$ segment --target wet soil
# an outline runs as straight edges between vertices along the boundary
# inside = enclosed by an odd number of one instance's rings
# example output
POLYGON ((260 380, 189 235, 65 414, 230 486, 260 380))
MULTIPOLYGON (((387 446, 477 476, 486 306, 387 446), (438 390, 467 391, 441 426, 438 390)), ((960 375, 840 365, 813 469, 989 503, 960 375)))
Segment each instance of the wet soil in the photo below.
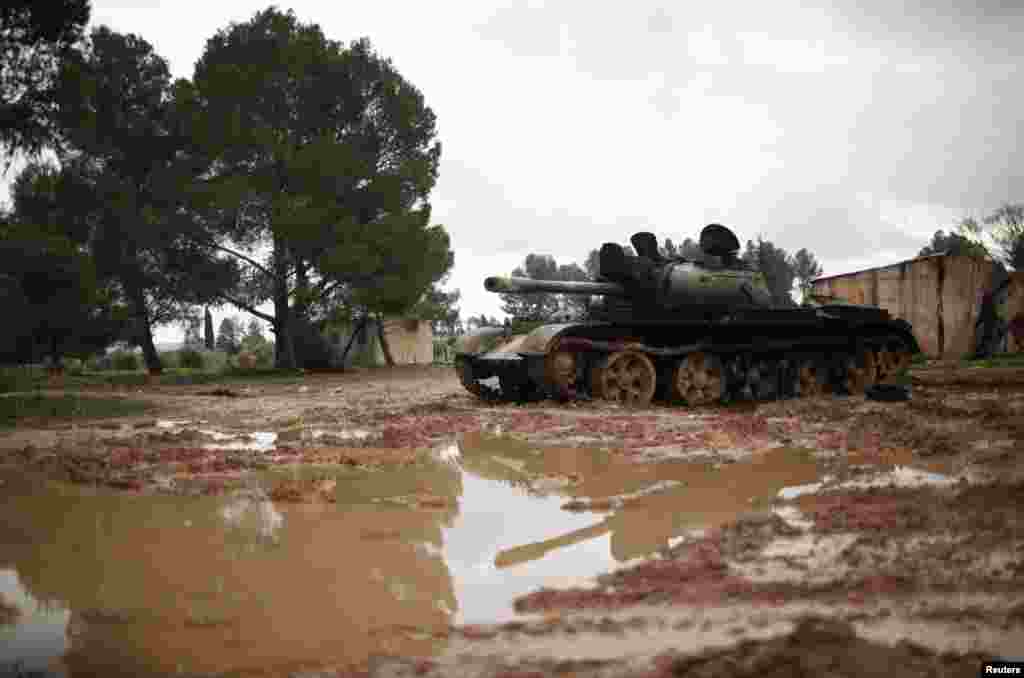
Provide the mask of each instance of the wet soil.
POLYGON ((1024 370, 931 368, 913 372, 913 398, 896 404, 837 397, 692 409, 655 406, 633 410, 606 403, 489 404, 464 393, 450 369, 420 367, 308 375, 298 383, 232 383, 230 397, 209 385, 85 390, 82 397, 130 396, 155 405, 147 416, 94 422, 38 420, 0 435, 0 673, 25 669, 64 675, 564 675, 627 676, 880 675, 894 665, 907 675, 977 675, 982 660, 1024 654, 1024 370))

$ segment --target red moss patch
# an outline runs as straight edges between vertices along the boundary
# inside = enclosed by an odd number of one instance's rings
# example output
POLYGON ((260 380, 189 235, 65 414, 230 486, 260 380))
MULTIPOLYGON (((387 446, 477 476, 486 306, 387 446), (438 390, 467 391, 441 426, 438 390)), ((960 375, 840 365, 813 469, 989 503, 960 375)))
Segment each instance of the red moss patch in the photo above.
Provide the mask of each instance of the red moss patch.
POLYGON ((209 451, 201 448, 190 448, 175 447, 171 448, 166 448, 158 450, 158 454, 161 461, 166 462, 192 462, 203 458, 209 455, 209 451))
POLYGON ((719 416, 712 425, 717 428, 745 437, 762 437, 768 434, 768 424, 765 417, 757 415, 730 414, 732 413, 719 416))
POLYGON ((816 438, 817 446, 823 449, 844 449, 847 445, 847 433, 844 431, 826 431, 817 433, 816 438))
POLYGON ((842 494, 822 496, 814 498, 811 512, 817 529, 825 531, 840 530, 848 530, 891 529, 913 525, 917 513, 909 502, 899 497, 871 494, 842 494))
MULTIPOLYGON (((515 600, 515 609, 520 612, 537 612, 558 609, 603 608, 614 609, 636 604, 652 599, 667 600, 677 604, 694 605, 710 605, 721 604, 739 596, 750 597, 754 592, 754 584, 747 579, 730 574, 722 556, 717 539, 711 538, 694 543, 676 559, 650 561, 629 569, 616 572, 603 578, 606 588, 597 589, 541 590, 515 600)), ((773 598, 763 602, 774 602, 773 598)))
POLYGON ((527 411, 513 413, 504 421, 504 426, 511 431, 525 434, 536 433, 550 430, 568 425, 563 417, 541 412, 533 412, 527 411))
POLYGON ((136 448, 116 448, 111 452, 109 463, 112 467, 119 468, 134 466, 142 463, 145 456, 143 450, 136 448))
POLYGON ((489 627, 477 625, 469 625, 461 627, 460 631, 463 636, 468 639, 477 640, 491 639, 497 636, 498 632, 496 629, 489 627))
POLYGON ((420 676, 425 675, 436 668, 438 666, 437 662, 430 660, 418 660, 414 665, 413 670, 415 675, 420 676))
POLYGON ((392 419, 390 424, 382 428, 381 436, 376 442, 378 446, 397 448, 413 448, 428 447, 435 438, 472 431, 480 429, 480 418, 474 414, 455 415, 407 416, 392 419))

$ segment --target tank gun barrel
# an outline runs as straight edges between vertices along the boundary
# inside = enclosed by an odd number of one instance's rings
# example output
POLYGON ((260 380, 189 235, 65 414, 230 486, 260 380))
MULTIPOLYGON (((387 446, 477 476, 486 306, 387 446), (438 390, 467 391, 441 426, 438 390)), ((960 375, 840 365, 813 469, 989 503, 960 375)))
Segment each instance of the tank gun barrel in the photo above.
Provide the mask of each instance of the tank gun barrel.
POLYGON ((560 293, 582 295, 603 295, 626 296, 627 292, 623 286, 616 283, 608 283, 577 281, 536 280, 531 278, 517 277, 492 276, 485 279, 484 284, 485 290, 496 293, 517 294, 542 293, 560 293))

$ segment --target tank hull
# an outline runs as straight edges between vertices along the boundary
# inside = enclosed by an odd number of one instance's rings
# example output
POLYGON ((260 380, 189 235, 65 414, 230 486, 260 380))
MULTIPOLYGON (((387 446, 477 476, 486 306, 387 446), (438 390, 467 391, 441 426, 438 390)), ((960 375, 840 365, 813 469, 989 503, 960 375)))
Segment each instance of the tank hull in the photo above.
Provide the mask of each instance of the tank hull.
POLYGON ((810 308, 733 308, 712 312, 706 307, 692 316, 679 315, 668 321, 654 313, 648 321, 640 311, 627 321, 595 321, 543 325, 525 334, 512 334, 504 328, 483 328, 460 339, 456 346, 456 369, 465 388, 482 398, 522 401, 547 398, 564 400, 596 398, 641 405, 657 400, 699 405, 742 399, 768 399, 824 393, 855 393, 900 371, 920 349, 909 324, 876 307, 833 304, 810 308))

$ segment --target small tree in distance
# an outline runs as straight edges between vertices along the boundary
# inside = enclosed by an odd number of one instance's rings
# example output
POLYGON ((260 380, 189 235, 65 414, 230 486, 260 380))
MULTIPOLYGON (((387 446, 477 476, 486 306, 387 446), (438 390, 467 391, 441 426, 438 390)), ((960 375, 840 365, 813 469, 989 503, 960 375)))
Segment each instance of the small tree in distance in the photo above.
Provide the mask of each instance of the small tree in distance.
POLYGON ((184 329, 184 344, 186 348, 196 349, 200 348, 203 344, 200 332, 200 328, 202 325, 202 321, 198 312, 194 309, 189 309, 185 314, 182 320, 182 325, 184 329))
POLYGON ((235 355, 240 351, 241 345, 241 331, 240 322, 234 318, 226 317, 221 322, 216 342, 216 347, 231 355, 235 355))
POLYGON ((208 307, 207 309, 206 307, 204 317, 204 343, 207 350, 214 350, 215 346, 215 340, 212 315, 208 307))
POLYGON ((813 255, 805 248, 801 248, 792 258, 791 263, 803 300, 806 300, 811 290, 814 279, 821 276, 823 272, 823 268, 813 255))
POLYGON ((251 318, 247 327, 245 338, 254 338, 264 339, 263 335, 262 326, 258 319, 254 318, 251 318))

